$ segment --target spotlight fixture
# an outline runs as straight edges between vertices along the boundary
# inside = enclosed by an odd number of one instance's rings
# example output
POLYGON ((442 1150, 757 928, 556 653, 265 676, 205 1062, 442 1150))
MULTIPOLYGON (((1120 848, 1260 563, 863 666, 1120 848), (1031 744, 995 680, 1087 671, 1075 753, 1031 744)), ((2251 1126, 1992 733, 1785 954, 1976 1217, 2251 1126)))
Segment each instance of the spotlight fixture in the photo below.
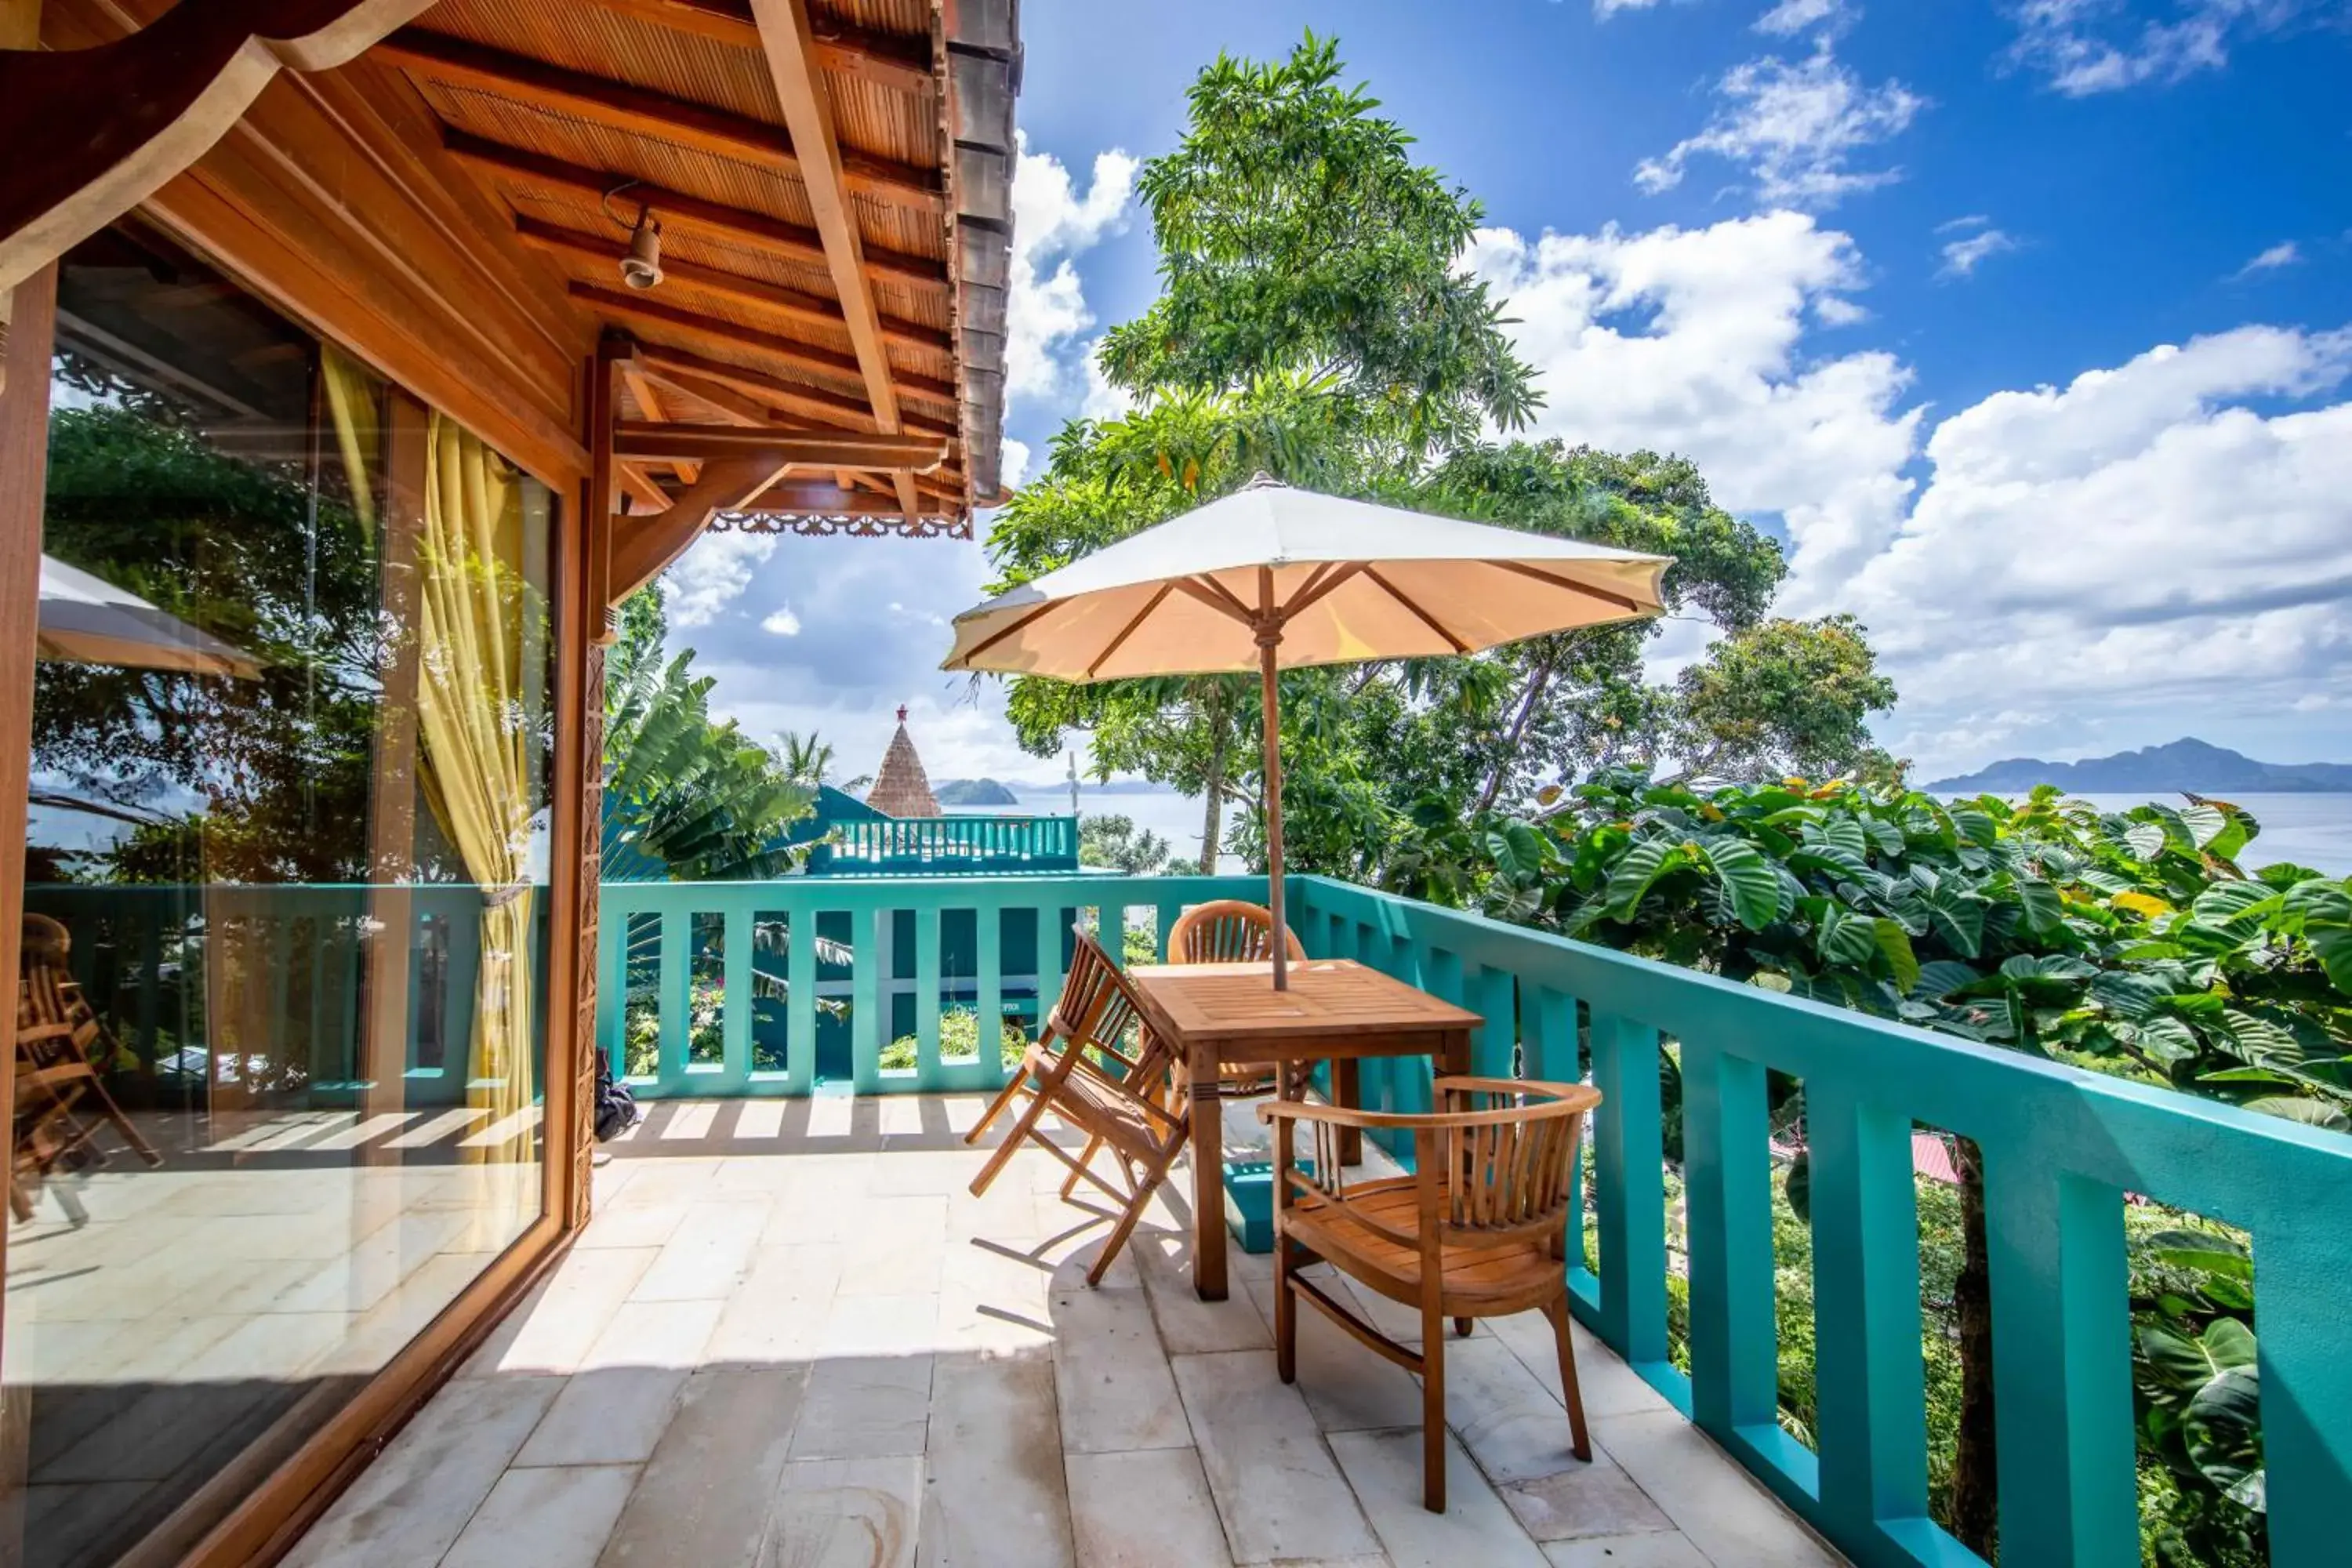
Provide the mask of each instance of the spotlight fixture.
POLYGON ((611 210, 611 197, 635 182, 631 181, 604 193, 601 205, 608 219, 631 234, 627 248, 618 264, 623 283, 633 290, 647 290, 658 285, 664 279, 660 257, 662 230, 659 221, 652 216, 649 205, 641 202, 634 226, 625 222, 611 210))

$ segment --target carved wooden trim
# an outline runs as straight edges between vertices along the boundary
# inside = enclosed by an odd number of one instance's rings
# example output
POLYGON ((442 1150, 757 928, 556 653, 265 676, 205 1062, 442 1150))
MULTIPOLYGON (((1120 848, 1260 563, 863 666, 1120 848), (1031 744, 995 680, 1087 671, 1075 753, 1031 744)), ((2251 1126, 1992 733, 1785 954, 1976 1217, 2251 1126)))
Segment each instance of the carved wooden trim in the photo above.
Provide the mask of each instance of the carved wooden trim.
POLYGON ((0 145, 16 151, 0 168, 0 289, 11 286, 139 203, 200 157, 241 115, 281 68, 317 71, 342 65, 429 6, 433 0, 207 0, 178 5, 136 34, 85 50, 0 52, 0 145))
MULTIPOLYGON (((602 766, 605 648, 600 642, 586 641, 578 718, 581 738, 580 842, 576 888, 577 933, 572 972, 574 1020, 572 1045, 576 1072, 570 1143, 573 1165, 570 1182, 568 1224, 574 1231, 587 1223, 592 1211, 598 1054, 602 1049, 596 1021, 599 1003, 602 766)), ((602 607, 591 600, 589 613, 599 614, 602 607)), ((588 528, 583 531, 592 535, 604 531, 588 528)))

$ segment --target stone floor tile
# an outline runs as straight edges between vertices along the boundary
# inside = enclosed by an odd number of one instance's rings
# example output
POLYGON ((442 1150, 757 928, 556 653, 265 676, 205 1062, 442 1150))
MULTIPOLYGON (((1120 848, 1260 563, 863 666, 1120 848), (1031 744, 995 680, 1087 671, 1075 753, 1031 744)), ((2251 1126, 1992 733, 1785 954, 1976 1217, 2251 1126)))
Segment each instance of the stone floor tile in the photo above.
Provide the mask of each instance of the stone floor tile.
MULTIPOLYGON (((1672 1412, 1674 1405, 1579 1323, 1571 1322, 1571 1339, 1587 1417, 1605 1415, 1672 1412)), ((1563 1396, 1554 1332, 1549 1321, 1538 1312, 1486 1321, 1496 1337, 1502 1339, 1555 1397, 1563 1396)))
POLYGON ((621 1514, 600 1562, 607 1568, 672 1568, 678 1564, 729 1564, 758 1563, 804 1395, 806 1373, 800 1368, 749 1369, 725 1366, 690 1376, 677 1407, 621 1514))
POLYGON ((530 1372, 570 1373, 577 1368, 656 1254, 656 1248, 573 1247, 549 1276, 489 1336, 466 1364, 460 1375, 474 1376, 530 1372))
POLYGON ((1481 1568, 1544 1568, 1546 1560, 1451 1433, 1445 1442, 1446 1510, 1438 1515, 1424 1508, 1423 1435, 1417 1428, 1390 1431, 1334 1434, 1331 1449, 1386 1552, 1397 1568, 1453 1568, 1474 1563, 1481 1568))
POLYGON ((1555 1542, 1544 1546, 1549 1561, 1556 1568, 1714 1568, 1707 1558, 1681 1533, 1668 1532, 1555 1542))
POLYGON ((786 1466, 782 1489, 775 1501, 766 1539, 758 1557, 740 1560, 780 1568, 915 1568, 924 1465, 919 1455, 852 1459, 795 1461, 786 1466))
POLYGON ((634 1183, 610 1208, 596 1212, 595 1222, 574 1243, 575 1247, 658 1247, 667 1242, 686 1218, 689 1206, 686 1200, 634 1202, 638 1196, 638 1184, 634 1183))
POLYGON ((512 1463, 516 1468, 634 1465, 651 1458, 689 1375, 682 1367, 623 1367, 582 1373, 573 1376, 512 1463))
POLYGON ((1223 1529, 1196 1450, 1189 1447, 1067 1456, 1067 1488, 1078 1561, 1088 1568, 1229 1568, 1232 1563, 1223 1529))
POLYGON ((509 1469, 498 1482, 440 1563, 439 1568, 593 1568, 637 1479, 638 1468, 631 1465, 509 1469))
POLYGON ((793 1459, 888 1457, 923 1454, 928 1432, 934 1366, 931 1355, 822 1359, 811 1368, 803 1410, 790 1451, 793 1459))
POLYGON ((1596 1447, 1594 1460, 1589 1464, 1572 1463, 1569 1468, 1544 1478, 1504 1484, 1497 1489, 1525 1531, 1538 1542, 1671 1531, 1673 1524, 1650 1496, 1639 1487, 1606 1452, 1596 1447))
POLYGON ((1717 1563, 1769 1568, 1815 1568, 1841 1562, 1741 1468, 1675 1412, 1594 1417, 1595 1438, 1694 1544, 1717 1563))
POLYGON ((1055 1291, 1051 1301, 1054 1378, 1059 1398, 1062 1443, 1069 1452, 1087 1453, 1190 1446, 1192 1439, 1147 1297, 1140 1289, 1079 1289, 1055 1291))
POLYGON ((1208 1482, 1237 1563, 1260 1563, 1285 1558, 1360 1556, 1381 1550, 1299 1394, 1278 1382, 1271 1352, 1233 1352, 1173 1358, 1173 1369, 1208 1482))
MULTIPOLYGON (((1322 1431, 1332 1432, 1419 1426, 1423 1407, 1420 1384, 1413 1375, 1355 1341, 1311 1303, 1302 1300, 1298 1305, 1297 1384, 1322 1431)), ((1241 1284, 1271 1328, 1275 1310, 1274 1284, 1270 1279, 1243 1280, 1241 1284)))
POLYGON ((730 1194, 724 1202, 714 1190, 711 1200, 696 1204, 667 1240, 632 1293, 633 1301, 663 1301, 727 1298, 742 1282, 769 1218, 769 1204, 757 1194, 730 1194))
POLYGON ((820 1359, 927 1355, 936 1347, 940 1312, 940 1294, 929 1293, 835 1298, 817 1347, 820 1359))
POLYGON ((653 1302, 625 1301, 615 1309, 605 1328, 580 1361, 580 1371, 626 1366, 693 1368, 700 1363, 725 1303, 715 1300, 653 1302))
POLYGON ((831 1315, 840 1276, 842 1249, 837 1244, 821 1243, 763 1248, 754 1254, 741 1281, 726 1302, 704 1353, 706 1362, 715 1364, 784 1364, 814 1360, 831 1315))
POLYGON ((1166 1231, 1139 1234, 1130 1243, 1166 1349, 1171 1354, 1273 1348, 1267 1322, 1245 1289, 1233 1289, 1223 1302, 1202 1301, 1196 1289, 1191 1264, 1192 1247, 1190 1237, 1166 1231))
POLYGON ((1576 1466, 1570 1422, 1564 1406, 1497 1338, 1447 1340, 1444 1361, 1447 1418, 1484 1473, 1497 1484, 1539 1479, 1576 1466))
POLYGON ((1041 1354, 1020 1359, 990 1359, 968 1355, 939 1358, 934 1373, 925 1485, 917 1557, 920 1568, 992 1568, 1014 1552, 1025 1568, 1076 1568, 1051 1363, 1041 1354))
POLYGON ((877 1195, 860 1205, 855 1234, 845 1238, 840 1292, 843 1297, 937 1293, 945 1255, 948 1200, 942 1195, 877 1195))
POLYGON ((284 1561, 292 1568, 405 1568, 436 1562, 447 1551, 561 1391, 561 1378, 520 1376, 463 1380, 448 1384, 355 1480, 284 1561))

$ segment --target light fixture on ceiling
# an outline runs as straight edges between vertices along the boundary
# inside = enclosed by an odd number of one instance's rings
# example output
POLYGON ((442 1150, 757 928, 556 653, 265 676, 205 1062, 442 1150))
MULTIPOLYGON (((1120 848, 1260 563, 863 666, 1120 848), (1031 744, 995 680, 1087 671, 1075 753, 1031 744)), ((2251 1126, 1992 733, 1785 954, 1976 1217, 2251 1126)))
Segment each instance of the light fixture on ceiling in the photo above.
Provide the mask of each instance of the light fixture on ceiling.
POLYGON ((608 219, 631 233, 627 249, 617 264, 625 285, 635 290, 648 290, 662 282, 664 276, 661 265, 661 224, 651 213, 649 205, 642 202, 634 226, 614 213, 610 205, 611 197, 636 182, 631 181, 606 192, 601 204, 608 219))

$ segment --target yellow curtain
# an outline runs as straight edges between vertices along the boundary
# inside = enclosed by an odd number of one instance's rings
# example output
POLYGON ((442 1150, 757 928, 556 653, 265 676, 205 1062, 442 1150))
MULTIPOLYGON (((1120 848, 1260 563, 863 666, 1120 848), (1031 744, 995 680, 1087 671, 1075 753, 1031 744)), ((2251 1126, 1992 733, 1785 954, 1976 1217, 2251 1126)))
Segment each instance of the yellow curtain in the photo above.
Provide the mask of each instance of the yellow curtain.
MULTIPOLYGON (((492 1126, 534 1102, 531 995, 535 972, 530 857, 533 809, 530 748, 543 695, 526 685, 529 649, 536 639, 529 620, 544 609, 526 574, 521 480, 502 458, 457 424, 436 412, 429 415, 425 527, 419 549, 422 656, 416 710, 425 750, 424 784, 427 799, 483 895, 479 963, 470 1056, 468 1105, 489 1111, 492 1126)), ((492 1157, 525 1157, 530 1130, 510 1126, 510 1141, 492 1157)))

